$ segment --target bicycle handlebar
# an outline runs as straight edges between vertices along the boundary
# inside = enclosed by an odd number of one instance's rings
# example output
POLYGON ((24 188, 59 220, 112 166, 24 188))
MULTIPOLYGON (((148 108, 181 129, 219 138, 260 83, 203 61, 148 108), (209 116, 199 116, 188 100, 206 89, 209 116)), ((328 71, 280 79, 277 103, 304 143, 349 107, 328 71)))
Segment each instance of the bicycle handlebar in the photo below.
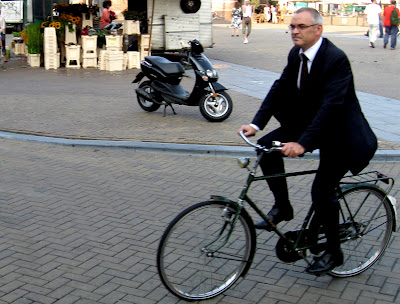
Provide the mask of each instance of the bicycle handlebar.
POLYGON ((263 151, 268 153, 276 151, 281 151, 283 146, 282 147, 282 143, 278 141, 274 141, 272 142, 272 146, 271 148, 267 148, 264 146, 254 143, 248 139, 248 137, 244 135, 244 131, 240 131, 239 134, 246 143, 251 146, 255 148, 263 151))

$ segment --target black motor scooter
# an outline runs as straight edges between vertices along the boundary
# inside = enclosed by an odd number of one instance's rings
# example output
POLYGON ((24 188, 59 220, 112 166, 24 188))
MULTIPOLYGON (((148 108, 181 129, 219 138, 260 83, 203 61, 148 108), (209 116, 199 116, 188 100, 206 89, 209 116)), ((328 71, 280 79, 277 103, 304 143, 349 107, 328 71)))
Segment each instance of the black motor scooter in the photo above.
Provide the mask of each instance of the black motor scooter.
POLYGON ((138 83, 146 76, 148 80, 143 81, 136 90, 138 103, 143 110, 151 112, 156 111, 163 104, 165 116, 166 107, 170 105, 175 115, 176 113, 172 105, 173 104, 192 106, 199 106, 201 114, 209 121, 216 122, 222 121, 229 117, 232 111, 233 105, 231 98, 225 91, 227 90, 224 86, 217 82, 218 76, 211 63, 203 53, 203 48, 199 41, 194 40, 189 42, 190 48, 187 53, 187 64, 191 65, 195 73, 195 84, 191 93, 187 92, 180 84, 180 83, 185 72, 183 67, 180 63, 171 61, 163 57, 157 56, 147 56, 141 64, 141 71, 136 77, 133 83, 138 83))

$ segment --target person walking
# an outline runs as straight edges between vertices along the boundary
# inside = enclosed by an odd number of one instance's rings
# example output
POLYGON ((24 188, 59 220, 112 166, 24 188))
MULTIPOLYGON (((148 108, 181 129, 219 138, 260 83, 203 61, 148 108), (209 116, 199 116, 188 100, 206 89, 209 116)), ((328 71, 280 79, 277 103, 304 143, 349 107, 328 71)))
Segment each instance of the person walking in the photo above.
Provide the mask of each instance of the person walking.
POLYGON ((236 33, 237 38, 239 35, 239 30, 241 22, 242 15, 242 11, 240 3, 237 1, 236 3, 235 1, 234 7, 232 10, 232 19, 231 24, 232 32, 232 36, 233 38, 236 33))
POLYGON ((375 44, 378 34, 380 21, 382 17, 382 10, 380 6, 376 3, 376 0, 371 0, 372 3, 367 6, 364 12, 368 25, 369 35, 369 44, 371 48, 375 48, 375 44))
MULTIPOLYGON (((318 275, 329 271, 343 263, 343 254, 340 248, 339 227, 339 206, 336 191, 337 184, 348 171, 357 174, 368 165, 377 148, 377 140, 362 112, 356 95, 350 62, 344 52, 327 39, 322 37, 323 28, 322 17, 317 10, 309 7, 302 7, 294 13, 289 27, 294 45, 288 56, 288 62, 279 79, 275 81, 251 123, 240 127, 238 132, 243 131, 245 136, 251 136, 266 126, 273 115, 280 123, 280 127, 259 139, 258 143, 268 148, 272 146, 272 141, 280 141, 284 143, 281 153, 265 153, 260 162, 261 169, 265 175, 284 173, 283 156, 294 158, 302 155, 307 151, 319 149, 320 161, 311 192, 315 214, 312 221, 314 239, 318 237, 318 228, 323 224, 327 242, 326 250, 307 268, 307 272, 318 275)), ((280 177, 266 180, 275 198, 275 203, 267 216, 273 225, 293 219, 293 209, 289 199, 287 183, 285 178, 280 177)), ((272 229, 268 222, 262 221, 255 224, 256 229, 272 229)))
POLYGON ((395 0, 391 0, 391 5, 385 8, 384 12, 383 12, 385 31, 384 42, 383 47, 386 48, 389 41, 389 37, 390 35, 391 45, 391 50, 395 50, 397 42, 397 35, 399 31, 398 27, 399 23, 397 20, 397 24, 392 24, 392 14, 395 9, 397 12, 397 16, 400 17, 400 13, 398 8, 396 8, 396 2, 395 0))
POLYGON ((266 22, 270 22, 271 18, 271 13, 270 8, 267 4, 264 8, 264 13, 266 20, 266 22))
POLYGON ((251 32, 252 24, 252 7, 249 2, 249 0, 245 0, 244 3, 243 7, 242 5, 243 16, 242 33, 243 33, 244 41, 243 43, 246 44, 248 43, 248 38, 251 32))
POLYGON ((271 5, 272 22, 273 24, 277 24, 278 23, 277 14, 278 13, 276 7, 273 5, 271 5))
POLYGON ((6 25, 5 20, 2 14, 2 10, 0 6, 0 36, 1 40, 0 47, 1 45, 2 54, 4 62, 7 62, 8 60, 6 56, 6 25))

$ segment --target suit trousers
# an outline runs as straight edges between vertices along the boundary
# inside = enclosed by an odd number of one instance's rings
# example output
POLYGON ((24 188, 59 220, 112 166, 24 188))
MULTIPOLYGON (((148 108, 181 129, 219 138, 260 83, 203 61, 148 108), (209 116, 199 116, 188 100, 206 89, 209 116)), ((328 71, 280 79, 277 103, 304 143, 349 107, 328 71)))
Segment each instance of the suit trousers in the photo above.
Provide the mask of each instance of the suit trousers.
MULTIPOLYGON (((339 215, 339 205, 336 193, 336 189, 340 180, 347 173, 349 166, 346 160, 345 153, 337 149, 331 152, 329 148, 320 147, 320 163, 312 186, 311 193, 313 205, 315 212, 312 222, 312 227, 318 227, 323 223, 325 232, 327 239, 327 249, 334 252, 340 248, 340 242, 338 233, 339 215)), ((272 178, 267 181, 269 187, 275 198, 275 206, 284 209, 290 205, 286 178, 272 178)), ((262 171, 266 175, 281 173, 285 173, 283 155, 277 152, 272 152, 264 155, 260 163, 262 171)), ((258 142, 261 146, 272 147, 272 141, 291 142, 296 142, 300 135, 288 131, 281 127, 273 131, 261 138, 258 142)))

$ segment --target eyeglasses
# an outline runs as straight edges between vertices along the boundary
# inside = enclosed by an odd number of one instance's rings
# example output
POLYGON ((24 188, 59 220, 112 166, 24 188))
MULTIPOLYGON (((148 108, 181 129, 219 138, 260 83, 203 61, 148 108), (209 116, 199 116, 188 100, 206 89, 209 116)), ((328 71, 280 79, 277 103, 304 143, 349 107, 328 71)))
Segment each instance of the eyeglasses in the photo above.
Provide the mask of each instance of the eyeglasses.
POLYGON ((296 29, 296 27, 299 31, 306 30, 304 29, 314 26, 319 24, 305 25, 304 24, 296 25, 290 24, 289 27, 290 30, 292 31, 296 29))

